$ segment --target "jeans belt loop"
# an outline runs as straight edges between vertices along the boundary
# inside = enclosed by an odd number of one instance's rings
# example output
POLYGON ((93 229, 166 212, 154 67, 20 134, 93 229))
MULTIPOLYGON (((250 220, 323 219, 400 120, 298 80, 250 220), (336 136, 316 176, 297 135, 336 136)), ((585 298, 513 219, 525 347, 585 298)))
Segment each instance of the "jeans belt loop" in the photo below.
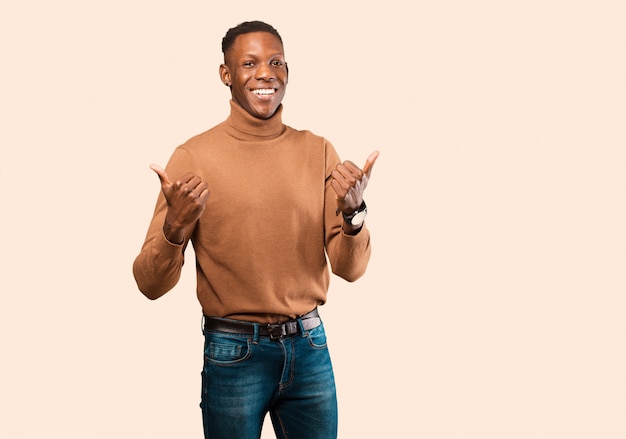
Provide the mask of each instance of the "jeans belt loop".
POLYGON ((304 325, 304 319, 300 318, 299 317, 296 321, 298 325, 300 333, 300 334, 304 335, 307 334, 308 331, 306 329, 304 325))
POLYGON ((260 335, 259 332, 260 325, 258 324, 254 324, 253 326, 254 330, 253 337, 253 343, 258 343, 260 335))

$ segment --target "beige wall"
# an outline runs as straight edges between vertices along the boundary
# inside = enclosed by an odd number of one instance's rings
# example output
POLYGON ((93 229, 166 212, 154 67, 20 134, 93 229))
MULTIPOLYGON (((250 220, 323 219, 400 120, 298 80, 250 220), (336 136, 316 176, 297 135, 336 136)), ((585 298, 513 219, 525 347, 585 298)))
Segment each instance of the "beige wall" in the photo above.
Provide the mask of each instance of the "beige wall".
POLYGON ((5 1, 0 5, 1 77, 0 121, 1 289, 0 438, 201 438, 199 399, 201 356, 200 312, 194 296, 193 263, 188 264, 180 284, 164 298, 150 303, 136 290, 130 268, 143 239, 159 185, 148 163, 165 163, 174 147, 225 118, 229 96, 217 77, 220 40, 227 28, 247 19, 263 19, 275 25, 284 37, 291 77, 285 104, 284 121, 297 128, 309 129, 330 139, 343 157, 362 163, 373 148, 381 151, 367 194, 374 253, 367 275, 354 285, 333 278, 329 302, 322 311, 328 327, 339 389, 341 438, 548 438, 626 438, 625 314, 626 214, 626 121, 625 2, 616 1, 314 1, 237 2, 237 6, 216 6, 207 1, 5 1))

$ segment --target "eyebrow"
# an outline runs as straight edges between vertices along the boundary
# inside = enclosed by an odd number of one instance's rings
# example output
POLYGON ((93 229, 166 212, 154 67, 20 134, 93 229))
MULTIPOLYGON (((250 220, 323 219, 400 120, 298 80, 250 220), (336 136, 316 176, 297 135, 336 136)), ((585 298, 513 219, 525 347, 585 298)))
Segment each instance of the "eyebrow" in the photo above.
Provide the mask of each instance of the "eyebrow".
MULTIPOLYGON (((251 53, 246 53, 242 55, 241 58, 248 57, 258 58, 261 57, 257 54, 251 53)), ((282 52, 279 52, 269 55, 269 57, 284 56, 284 53, 282 52)))

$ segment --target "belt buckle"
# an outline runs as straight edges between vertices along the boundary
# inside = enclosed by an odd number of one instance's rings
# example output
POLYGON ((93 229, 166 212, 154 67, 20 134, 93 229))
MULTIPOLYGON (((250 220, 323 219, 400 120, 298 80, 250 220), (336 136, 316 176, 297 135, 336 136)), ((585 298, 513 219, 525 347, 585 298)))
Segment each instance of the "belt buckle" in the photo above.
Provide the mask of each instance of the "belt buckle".
POLYGON ((274 340, 279 339, 287 335, 286 331, 286 327, 285 324, 281 323, 276 323, 278 324, 267 324, 268 333, 270 337, 270 339, 274 340))

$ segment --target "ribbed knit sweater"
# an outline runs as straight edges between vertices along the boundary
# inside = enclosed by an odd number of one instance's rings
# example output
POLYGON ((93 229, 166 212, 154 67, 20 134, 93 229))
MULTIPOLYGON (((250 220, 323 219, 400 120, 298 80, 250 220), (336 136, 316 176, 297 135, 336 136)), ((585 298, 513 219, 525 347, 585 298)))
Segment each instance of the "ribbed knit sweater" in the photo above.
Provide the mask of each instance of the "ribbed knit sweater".
POLYGON ((175 286, 180 277, 186 245, 191 241, 196 257, 197 295, 205 315, 267 323, 296 318, 326 302, 329 283, 328 261, 335 274, 352 282, 364 274, 370 255, 370 234, 365 226, 354 236, 342 232, 342 216, 336 214, 336 195, 330 185, 330 173, 340 161, 337 153, 328 141, 307 131, 296 130, 282 123, 282 105, 269 120, 256 119, 231 100, 231 113, 227 120, 176 148, 165 169, 173 182, 190 170, 208 183, 210 194, 205 210, 189 237, 180 246, 169 242, 162 232, 167 207, 163 194, 159 194, 154 214, 143 246, 133 265, 133 272, 139 288, 146 296, 160 296, 175 286))

